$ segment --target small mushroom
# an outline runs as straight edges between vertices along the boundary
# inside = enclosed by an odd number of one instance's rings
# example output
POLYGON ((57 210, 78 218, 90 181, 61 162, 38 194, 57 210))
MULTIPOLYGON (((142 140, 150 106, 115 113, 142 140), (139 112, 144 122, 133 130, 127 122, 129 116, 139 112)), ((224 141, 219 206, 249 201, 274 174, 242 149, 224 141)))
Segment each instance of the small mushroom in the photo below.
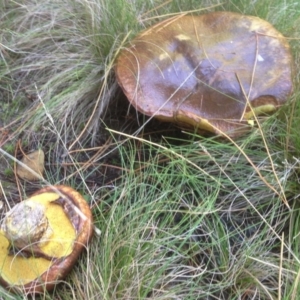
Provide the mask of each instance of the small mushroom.
POLYGON ((217 134, 226 134, 232 137, 239 136, 250 128, 254 115, 270 113, 286 102, 292 91, 292 59, 288 42, 271 24, 257 17, 228 12, 213 12, 197 16, 182 14, 158 23, 140 34, 130 42, 129 46, 121 50, 116 62, 115 69, 117 80, 131 104, 139 111, 146 115, 155 117, 161 120, 177 123, 180 127, 189 128, 204 129, 217 134))
POLYGON ((92 215, 89 206, 83 197, 77 192, 71 188, 66 186, 55 186, 43 188, 28 199, 23 201, 18 204, 8 212, 2 222, 0 234, 0 283, 9 290, 16 293, 36 294, 51 290, 56 284, 68 274, 80 254, 92 237, 93 229, 92 215))

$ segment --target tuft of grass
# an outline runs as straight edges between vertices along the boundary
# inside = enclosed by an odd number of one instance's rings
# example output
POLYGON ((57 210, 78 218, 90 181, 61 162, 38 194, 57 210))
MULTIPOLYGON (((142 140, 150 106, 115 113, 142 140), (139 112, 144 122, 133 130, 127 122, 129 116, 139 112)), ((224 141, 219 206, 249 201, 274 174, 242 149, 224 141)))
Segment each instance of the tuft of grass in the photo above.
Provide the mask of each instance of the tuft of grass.
MULTIPOLYGON (((69 276, 55 288, 54 292, 42 295, 43 299, 274 299, 296 300, 300 297, 299 284, 300 273, 299 242, 299 172, 300 164, 299 115, 299 42, 300 34, 298 1, 210 0, 200 1, 84 0, 70 1, 3 0, 0 4, 0 95, 3 100, 0 106, 0 124, 8 132, 1 141, 1 147, 19 160, 21 155, 20 146, 24 152, 42 147, 46 155, 45 181, 34 183, 20 181, 12 172, 12 168, 0 170, 1 185, 4 192, 3 198, 7 208, 45 184, 67 184, 80 191, 92 207, 96 227, 101 230, 101 235, 96 235, 69 276), (289 38, 295 61, 294 92, 288 104, 267 120, 254 127, 251 133, 235 141, 182 132, 171 126, 151 120, 145 125, 145 118, 132 111, 118 88, 113 72, 114 62, 119 51, 141 30, 171 15, 185 11, 201 14, 212 10, 229 10, 265 18, 289 38)), ((12 296, 1 288, 0 295, 3 299, 26 299, 27 296, 12 296)), ((12 166, 9 155, 1 155, 0 161, 12 166)))
MULTIPOLYGON (((60 3, 49 0, 42 4, 33 0, 5 1, 0 6, 2 32, 1 47, 1 54, 4 63, 1 69, 0 77, 5 80, 3 89, 7 91, 7 98, 18 99, 17 102, 29 100, 28 108, 25 115, 19 113, 21 132, 24 127, 36 130, 49 125, 49 114, 58 126, 59 133, 67 138, 77 138, 78 134, 84 137, 91 134, 96 135, 109 105, 116 96, 117 92, 117 85, 113 76, 113 66, 115 58, 120 48, 135 34, 158 19, 160 10, 164 11, 166 6, 174 13, 183 10, 184 6, 175 3, 157 4, 140 0, 92 1, 65 1, 60 3), (157 19, 151 20, 154 15, 157 19)), ((194 2, 190 8, 196 7, 194 2)), ((219 0, 212 3, 218 4, 219 0)))
MULTIPOLYGON (((268 161, 264 147, 258 148, 258 136, 254 134, 247 140, 247 154, 264 171, 264 177, 271 186, 266 185, 254 169, 233 145, 227 144, 225 149, 224 144, 212 139, 196 141, 192 144, 173 146, 162 150, 160 146, 141 139, 143 151, 151 153, 145 162, 138 161, 139 168, 125 173, 118 185, 105 188, 92 203, 97 227, 101 228, 103 234, 90 245, 88 258, 82 261, 80 267, 89 270, 83 275, 75 270, 75 290, 81 289, 81 294, 109 299, 207 299, 240 299, 244 298, 263 299, 277 299, 279 274, 286 287, 292 283, 296 275, 290 264, 299 265, 298 255, 291 250, 287 239, 282 236, 290 219, 290 211, 270 187, 274 187, 278 190, 277 180, 272 171, 272 164, 276 160, 268 161), (283 257, 280 256, 281 243, 284 245, 283 257), (180 159, 182 154, 187 160, 180 159), (203 149, 210 149, 209 154, 203 149), (201 165, 204 171, 198 170, 201 165)), ((127 145, 127 151, 119 147, 124 168, 136 161, 136 151, 142 151, 134 145, 127 145)), ((288 179, 288 170, 284 164, 277 164, 276 173, 285 188, 286 193, 293 192, 288 179)), ((279 148, 271 154, 277 157, 279 148)), ((283 294, 288 292, 282 287, 283 294)), ((131 139, 127 143, 132 144, 131 139)))

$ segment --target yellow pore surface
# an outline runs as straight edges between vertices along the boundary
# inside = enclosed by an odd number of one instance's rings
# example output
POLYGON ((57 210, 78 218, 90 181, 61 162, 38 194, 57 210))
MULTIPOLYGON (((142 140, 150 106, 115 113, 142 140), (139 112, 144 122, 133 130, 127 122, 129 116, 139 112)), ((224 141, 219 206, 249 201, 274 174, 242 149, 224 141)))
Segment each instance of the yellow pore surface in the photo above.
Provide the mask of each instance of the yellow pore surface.
POLYGON ((248 120, 254 117, 254 115, 258 115, 266 113, 270 113, 276 110, 276 107, 272 104, 267 104, 263 105, 253 108, 248 112, 244 114, 244 118, 247 120, 248 120))
MULTIPOLYGON (((66 215, 63 209, 60 205, 51 203, 53 201, 58 199, 59 195, 55 193, 44 193, 39 195, 33 196, 30 200, 43 204, 46 208, 46 216, 53 232, 49 239, 49 241, 44 243, 39 247, 41 251, 51 257, 57 258, 69 255, 72 252, 74 241, 76 237, 76 233, 70 221, 66 215)), ((8 255, 9 242, 4 235, 0 231, 0 273, 2 278, 8 283, 12 285, 23 285, 37 279, 42 274, 48 270, 54 261, 51 261, 44 258, 33 258, 35 257, 25 258, 20 256, 8 255)))

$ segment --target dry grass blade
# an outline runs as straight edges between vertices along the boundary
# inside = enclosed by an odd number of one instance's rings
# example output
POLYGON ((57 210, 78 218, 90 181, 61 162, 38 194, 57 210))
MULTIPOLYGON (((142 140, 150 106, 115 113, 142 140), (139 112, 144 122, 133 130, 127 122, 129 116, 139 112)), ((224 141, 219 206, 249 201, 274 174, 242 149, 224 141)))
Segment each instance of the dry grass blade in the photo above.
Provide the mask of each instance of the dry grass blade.
MULTIPOLYGON (((294 0, 255 1, 249 0, 202 0, 200 8, 199 1, 89 0, 66 1, 4 0, 0 2, 0 99, 1 146, 0 151, 0 186, 2 203, 1 216, 11 207, 43 186, 68 185, 79 191, 91 206, 98 234, 67 279, 57 286, 52 294, 44 293, 43 299, 81 300, 90 299, 216 299, 295 300, 300 297, 300 244, 299 240, 300 224, 299 192, 300 148, 299 125, 300 119, 299 84, 300 48, 299 3, 294 0), (233 11, 266 19, 288 38, 295 58, 295 89, 290 102, 269 119, 254 118, 255 127, 252 132, 238 139, 199 136, 142 116, 129 106, 115 79, 114 66, 116 58, 134 36, 157 21, 169 17, 173 20, 183 13, 199 14, 220 10, 233 11), (21 164, 22 150, 27 153, 40 148, 45 151, 45 171, 38 182, 15 179, 14 164, 21 164)), ((0 287, 0 299, 27 299, 27 295, 13 296, 0 287)), ((251 90, 244 88, 240 82, 245 98, 249 97, 251 90)), ((253 64, 251 81, 252 83, 257 66, 253 64)))

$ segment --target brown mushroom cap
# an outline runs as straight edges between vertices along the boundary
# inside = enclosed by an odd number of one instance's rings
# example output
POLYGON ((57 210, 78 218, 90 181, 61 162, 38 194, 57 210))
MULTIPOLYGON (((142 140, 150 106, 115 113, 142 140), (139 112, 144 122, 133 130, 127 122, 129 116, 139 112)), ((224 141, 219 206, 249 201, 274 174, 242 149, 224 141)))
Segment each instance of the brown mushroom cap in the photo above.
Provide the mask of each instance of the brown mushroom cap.
MULTIPOLYGON (((36 239, 26 247, 24 243, 24 232, 20 232, 18 236, 22 238, 22 248, 17 248, 17 252, 11 253, 11 248, 9 236, 12 232, 15 240, 17 234, 12 228, 8 233, 4 231, 0 232, 0 283, 9 290, 16 293, 34 294, 41 293, 52 290, 55 285, 68 274, 82 251, 91 239, 93 231, 93 223, 91 211, 86 201, 78 192, 67 186, 49 186, 37 192, 28 200, 22 202, 30 201, 28 207, 34 208, 34 203, 45 206, 45 214, 52 232, 47 235, 47 239, 43 238, 39 244, 36 239)), ((8 214, 8 221, 2 224, 2 230, 15 225, 18 230, 22 231, 22 227, 17 224, 17 218, 13 218, 11 214, 8 214)), ((28 226, 33 230, 32 226, 33 222, 30 221, 28 226)), ((16 214, 21 214, 18 210, 16 214)), ((38 228, 36 232, 41 232, 38 228)), ((28 214, 28 208, 25 213, 28 214)))
POLYGON ((242 15, 230 12, 215 12, 197 16, 183 14, 163 21, 153 26, 133 39, 127 48, 122 49, 117 61, 115 69, 117 79, 129 101, 137 110, 149 116, 153 116, 159 119, 176 123, 183 127, 189 127, 203 129, 220 134, 225 133, 231 136, 240 135, 248 125, 247 121, 253 117, 253 113, 258 114, 274 111, 286 101, 292 91, 292 60, 289 46, 285 38, 271 24, 257 17, 242 15))

